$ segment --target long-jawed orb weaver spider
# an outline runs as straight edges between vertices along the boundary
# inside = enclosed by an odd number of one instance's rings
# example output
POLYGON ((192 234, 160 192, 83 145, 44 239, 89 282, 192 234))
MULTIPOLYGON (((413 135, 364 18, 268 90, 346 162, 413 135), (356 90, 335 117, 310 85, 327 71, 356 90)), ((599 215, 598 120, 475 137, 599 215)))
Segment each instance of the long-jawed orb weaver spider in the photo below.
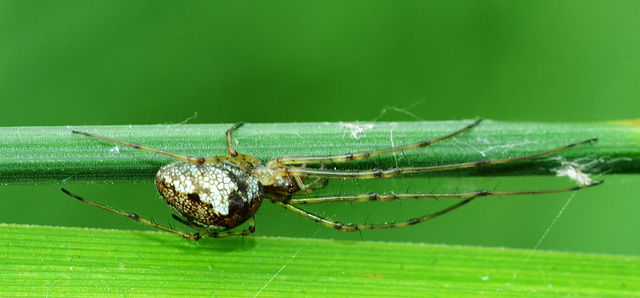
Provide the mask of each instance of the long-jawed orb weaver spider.
POLYGON ((263 165, 257 158, 237 152, 232 145, 232 133, 244 124, 238 123, 226 131, 228 156, 199 157, 176 154, 133 143, 77 131, 72 132, 154 153, 170 156, 181 160, 161 167, 156 176, 156 185, 162 197, 182 217, 172 214, 174 219, 198 231, 190 233, 155 223, 131 213, 124 212, 85 199, 62 188, 63 192, 83 202, 132 219, 149 226, 175 234, 194 241, 206 236, 219 238, 237 235, 251 235, 255 230, 255 214, 264 198, 297 214, 328 227, 347 232, 374 229, 399 228, 421 223, 454 210, 481 196, 494 196, 556 193, 573 191, 601 184, 601 181, 571 188, 527 191, 495 191, 483 190, 472 192, 439 194, 435 193, 404 194, 388 193, 384 194, 374 193, 311 197, 301 197, 327 185, 329 179, 367 179, 392 177, 403 174, 431 172, 475 167, 506 163, 535 158, 568 149, 575 146, 595 142, 596 138, 586 140, 532 155, 500 159, 484 160, 445 165, 394 168, 386 170, 345 171, 320 168, 308 168, 308 164, 322 164, 326 162, 342 162, 365 159, 375 156, 425 147, 453 137, 470 129, 479 124, 481 119, 468 126, 436 139, 386 149, 344 154, 320 156, 286 156, 272 159, 263 165), (420 199, 425 198, 462 198, 461 202, 434 213, 400 222, 379 224, 345 224, 307 212, 295 205, 340 202, 391 201, 399 199, 420 199), (230 230, 249 220, 248 229, 230 230), (315 179, 309 183, 304 184, 307 177, 315 179))

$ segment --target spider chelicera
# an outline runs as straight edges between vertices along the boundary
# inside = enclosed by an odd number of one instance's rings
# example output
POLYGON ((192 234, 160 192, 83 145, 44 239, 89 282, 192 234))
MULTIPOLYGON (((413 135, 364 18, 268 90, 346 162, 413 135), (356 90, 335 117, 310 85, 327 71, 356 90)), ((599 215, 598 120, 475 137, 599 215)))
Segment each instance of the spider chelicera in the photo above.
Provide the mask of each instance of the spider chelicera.
POLYGON ((334 163, 365 159, 370 157, 424 147, 451 138, 472 128, 482 121, 478 121, 440 138, 387 149, 344 154, 320 156, 286 156, 272 159, 263 165, 257 158, 237 152, 232 145, 232 133, 244 124, 238 123, 226 131, 228 156, 198 157, 172 153, 133 143, 77 131, 73 133, 120 144, 142 150, 173 157, 181 160, 161 167, 156 176, 156 185, 161 196, 180 216, 172 214, 174 219, 198 231, 191 233, 158 224, 132 213, 123 212, 85 199, 62 188, 63 192, 83 202, 132 219, 149 226, 173 233, 194 241, 206 236, 219 238, 237 235, 251 235, 255 230, 255 214, 264 198, 297 214, 328 227, 347 232, 374 229, 399 228, 421 223, 454 210, 481 196, 495 196, 555 193, 573 191, 601 184, 602 181, 570 188, 546 190, 520 191, 495 191, 483 190, 472 192, 439 194, 435 193, 406 194, 386 193, 368 193, 349 195, 321 196, 307 196, 314 191, 327 185, 329 179, 367 179, 392 177, 403 174, 431 172, 475 167, 512 162, 539 157, 598 140, 594 138, 586 140, 532 155, 500 159, 484 160, 445 165, 394 168, 386 170, 345 171, 324 169, 323 163, 330 162, 334 163), (301 209, 296 205, 341 202, 390 201, 401 199, 420 199, 425 198, 459 198, 464 199, 452 206, 434 213, 400 222, 377 224, 346 224, 319 216, 301 209), (248 229, 230 230, 249 220, 248 229), (309 168, 308 164, 321 164, 316 168, 309 168), (314 179, 305 184, 306 177, 314 179))

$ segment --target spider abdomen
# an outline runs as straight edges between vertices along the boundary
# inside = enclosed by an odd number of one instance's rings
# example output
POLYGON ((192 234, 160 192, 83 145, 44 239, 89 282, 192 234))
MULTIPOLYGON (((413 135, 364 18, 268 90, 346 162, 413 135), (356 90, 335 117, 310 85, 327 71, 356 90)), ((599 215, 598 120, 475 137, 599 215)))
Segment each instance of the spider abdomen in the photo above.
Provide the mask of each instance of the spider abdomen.
POLYGON ((254 215, 261 203, 264 195, 262 186, 258 179, 247 171, 235 165, 218 162, 199 164, 180 161, 169 164, 161 168, 156 176, 156 185, 164 200, 176 211, 182 215, 188 220, 207 227, 217 229, 228 229, 238 226, 254 215))

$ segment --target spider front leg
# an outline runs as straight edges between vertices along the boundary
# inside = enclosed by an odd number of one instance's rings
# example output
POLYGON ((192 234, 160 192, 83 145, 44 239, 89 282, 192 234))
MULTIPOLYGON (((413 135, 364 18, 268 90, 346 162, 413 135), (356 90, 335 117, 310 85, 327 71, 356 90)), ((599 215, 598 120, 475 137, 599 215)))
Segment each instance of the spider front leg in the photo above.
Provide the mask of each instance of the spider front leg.
POLYGON ((346 224, 328 219, 317 215, 299 208, 287 203, 275 201, 274 203, 283 207, 295 213, 325 226, 345 232, 352 232, 362 230, 380 229, 399 228, 421 223, 436 217, 443 215, 460 207, 468 203, 478 196, 473 196, 475 197, 468 198, 452 206, 442 210, 422 217, 414 218, 404 221, 394 223, 376 224, 346 224))
POLYGON ((320 163, 325 162, 341 162, 366 159, 372 157, 391 153, 415 149, 432 145, 433 144, 453 137, 478 125, 482 120, 480 119, 465 127, 447 135, 431 140, 427 140, 403 146, 395 147, 379 150, 369 151, 365 151, 353 153, 321 156, 287 156, 273 159, 268 162, 266 166, 275 167, 290 164, 320 163))
POLYGON ((477 197, 490 196, 545 194, 557 193, 575 191, 601 184, 603 181, 598 181, 591 184, 569 188, 548 190, 520 191, 494 191, 482 190, 473 192, 442 194, 433 193, 415 194, 398 194, 394 193, 380 194, 375 192, 364 194, 313 197, 301 198, 291 198, 285 201, 275 201, 275 203, 293 212, 323 225, 346 232, 351 232, 360 230, 375 229, 397 228, 404 227, 424 222, 435 217, 445 214, 466 204, 477 197), (345 202, 357 202, 376 201, 387 202, 400 199, 440 199, 442 198, 446 199, 457 198, 464 198, 464 200, 448 208, 432 214, 395 223, 375 224, 344 224, 340 222, 327 219, 304 210, 292 205, 345 202))
POLYGON ((324 178, 359 179, 389 178, 404 174, 433 172, 487 166, 491 165, 508 163, 540 157, 568 149, 573 147, 590 143, 597 142, 597 137, 583 141, 574 143, 543 152, 524 156, 500 159, 484 160, 444 165, 417 167, 410 167, 394 168, 386 170, 368 170, 356 172, 350 171, 315 169, 299 167, 288 167, 288 174, 295 176, 315 177, 324 178))
POLYGON ((322 196, 316 197, 291 198, 285 202, 290 205, 307 204, 332 203, 343 202, 361 202, 374 201, 387 202, 402 199, 447 199, 470 198, 485 196, 501 196, 524 195, 549 194, 575 191, 599 185, 604 181, 595 181, 590 184, 568 188, 559 189, 543 190, 517 191, 498 191, 482 190, 470 192, 458 193, 431 193, 413 194, 401 193, 403 194, 389 193, 381 194, 375 192, 351 195, 322 196))

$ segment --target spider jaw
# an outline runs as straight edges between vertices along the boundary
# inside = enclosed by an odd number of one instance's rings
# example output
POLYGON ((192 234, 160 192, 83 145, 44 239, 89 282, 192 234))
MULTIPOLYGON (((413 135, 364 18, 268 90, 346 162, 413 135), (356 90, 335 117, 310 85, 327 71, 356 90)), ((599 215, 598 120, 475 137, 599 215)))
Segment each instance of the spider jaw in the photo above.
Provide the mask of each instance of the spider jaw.
POLYGON ((296 177, 288 173, 288 168, 284 166, 277 167, 275 168, 267 166, 260 166, 250 170, 251 174, 257 178, 264 188, 265 193, 272 195, 268 196, 273 200, 280 201, 288 199, 302 189, 300 184, 307 177, 296 177))
POLYGON ((259 166, 254 168, 250 170, 251 174, 257 178, 263 186, 269 186, 278 184, 283 179, 279 172, 271 168, 263 166, 259 166))

